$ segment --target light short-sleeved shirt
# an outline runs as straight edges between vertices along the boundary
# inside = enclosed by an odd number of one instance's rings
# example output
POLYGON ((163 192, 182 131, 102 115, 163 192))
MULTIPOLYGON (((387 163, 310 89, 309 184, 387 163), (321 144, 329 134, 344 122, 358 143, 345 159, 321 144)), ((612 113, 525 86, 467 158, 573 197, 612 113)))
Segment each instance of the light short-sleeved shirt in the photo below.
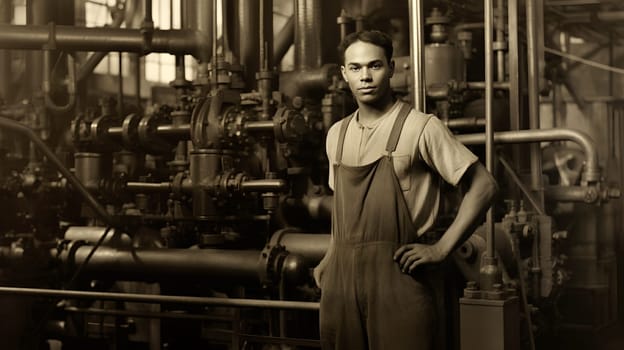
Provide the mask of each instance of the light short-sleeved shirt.
MULTIPOLYGON (((458 184, 466 170, 479 159, 473 153, 457 140, 447 127, 437 117, 419 112, 412 109, 404 125, 395 151, 392 156, 395 170, 418 235, 423 234, 432 227, 437 216, 440 203, 440 178, 454 186, 458 184)), ((388 153, 384 150, 402 102, 398 100, 389 111, 369 125, 360 124, 356 111, 347 128, 343 149, 342 164, 349 166, 359 166, 371 163, 388 153)), ((326 150, 329 161, 329 187, 334 188, 334 174, 332 165, 336 163, 336 152, 340 128, 345 118, 331 126, 326 139, 326 150)))

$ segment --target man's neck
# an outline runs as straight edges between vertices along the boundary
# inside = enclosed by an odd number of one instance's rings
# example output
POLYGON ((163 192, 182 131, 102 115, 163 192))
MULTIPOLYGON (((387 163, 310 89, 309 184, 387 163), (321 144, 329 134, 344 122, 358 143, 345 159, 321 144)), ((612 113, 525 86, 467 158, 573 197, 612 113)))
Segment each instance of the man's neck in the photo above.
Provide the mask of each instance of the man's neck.
POLYGON ((392 108, 396 101, 396 99, 392 96, 390 96, 382 102, 373 105, 369 104, 362 103, 358 103, 359 110, 358 113, 359 122, 363 124, 367 124, 372 123, 376 120, 384 115, 392 108))

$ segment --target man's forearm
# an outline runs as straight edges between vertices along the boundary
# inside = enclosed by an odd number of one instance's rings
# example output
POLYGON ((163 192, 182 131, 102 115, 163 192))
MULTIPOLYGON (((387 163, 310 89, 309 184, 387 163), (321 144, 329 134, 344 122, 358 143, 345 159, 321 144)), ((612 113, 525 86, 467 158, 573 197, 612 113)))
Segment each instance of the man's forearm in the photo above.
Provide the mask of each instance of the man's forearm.
POLYGON ((462 200, 456 217, 445 233, 436 244, 441 251, 446 255, 450 254, 453 250, 460 246, 472 233, 480 223, 479 219, 483 216, 491 205, 497 190, 496 182, 486 169, 480 163, 474 165, 461 181, 468 181, 469 187, 462 200))

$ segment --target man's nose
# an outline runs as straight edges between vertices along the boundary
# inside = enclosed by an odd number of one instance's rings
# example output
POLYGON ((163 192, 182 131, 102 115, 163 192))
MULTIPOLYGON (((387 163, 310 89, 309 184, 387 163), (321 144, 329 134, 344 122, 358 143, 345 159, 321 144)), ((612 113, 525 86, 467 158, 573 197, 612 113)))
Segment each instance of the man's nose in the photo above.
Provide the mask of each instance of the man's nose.
POLYGON ((372 78, 370 72, 370 71, 367 67, 363 67, 361 70, 360 75, 360 80, 363 81, 370 81, 372 78))

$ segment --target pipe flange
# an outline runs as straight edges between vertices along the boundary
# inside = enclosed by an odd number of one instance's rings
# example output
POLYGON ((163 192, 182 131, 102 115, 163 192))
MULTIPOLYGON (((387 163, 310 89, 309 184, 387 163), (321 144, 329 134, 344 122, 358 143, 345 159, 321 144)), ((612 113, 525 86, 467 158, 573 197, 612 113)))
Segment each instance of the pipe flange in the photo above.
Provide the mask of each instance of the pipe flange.
POLYGON ((117 122, 110 116, 105 115, 97 118, 92 121, 90 125, 90 135, 95 145, 108 151, 111 150, 120 150, 119 144, 112 139, 111 138, 108 133, 108 130, 112 127, 117 125, 117 122))
POLYGON ((273 245, 267 244, 262 251, 260 255, 259 265, 259 279, 262 286, 266 288, 277 283, 281 273, 281 269, 284 259, 288 254, 284 246, 280 245, 273 245))
POLYGON ((170 121, 168 117, 159 113, 155 113, 144 117, 142 117, 138 125, 138 134, 141 147, 148 153, 154 153, 158 154, 170 151, 173 147, 173 145, 163 138, 157 135, 157 129, 159 125, 168 124, 170 121))
POLYGON ((141 118, 139 115, 132 113, 125 118, 122 124, 122 140, 123 144, 126 149, 135 151, 138 150, 139 141, 138 128, 141 118))

